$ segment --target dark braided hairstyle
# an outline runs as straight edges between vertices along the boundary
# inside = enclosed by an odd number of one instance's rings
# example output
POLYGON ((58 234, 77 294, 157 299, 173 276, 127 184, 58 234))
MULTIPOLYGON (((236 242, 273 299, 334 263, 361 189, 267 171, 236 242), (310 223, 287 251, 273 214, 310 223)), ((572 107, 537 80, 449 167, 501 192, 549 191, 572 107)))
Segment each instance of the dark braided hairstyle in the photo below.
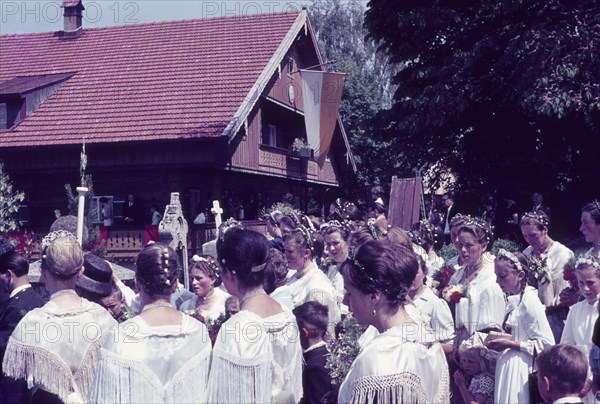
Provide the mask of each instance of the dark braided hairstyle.
POLYGON ((365 294, 380 292, 385 296, 391 308, 397 308, 401 305, 406 304, 409 290, 416 276, 419 265, 415 254, 412 250, 380 240, 372 240, 364 243, 357 250, 352 252, 349 257, 342 265, 341 269, 346 278, 358 289, 365 294))
POLYGON ((138 256, 136 262, 136 276, 139 280, 145 292, 150 296, 171 294, 175 286, 178 275, 178 257, 174 250, 170 247, 160 243, 154 243, 145 246, 138 256))

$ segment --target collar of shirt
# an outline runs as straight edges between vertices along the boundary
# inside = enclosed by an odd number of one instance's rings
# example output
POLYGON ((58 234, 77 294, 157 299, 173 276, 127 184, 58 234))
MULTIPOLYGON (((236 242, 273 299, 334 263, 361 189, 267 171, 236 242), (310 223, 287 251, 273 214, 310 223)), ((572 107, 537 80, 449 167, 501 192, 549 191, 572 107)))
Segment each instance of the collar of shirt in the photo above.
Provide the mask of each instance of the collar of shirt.
POLYGON ((304 349, 303 353, 306 353, 316 349, 322 346, 324 346, 326 345, 324 341, 321 341, 309 347, 305 350, 304 349))
POLYGON ((14 289, 11 293, 9 297, 12 298, 21 291, 31 287, 31 285, 29 284, 24 284, 26 285, 22 285, 14 289))
POLYGON ((568 397, 560 398, 554 401, 553 402, 552 404, 571 403, 582 403, 581 399, 580 398, 575 396, 570 396, 572 397, 568 397))

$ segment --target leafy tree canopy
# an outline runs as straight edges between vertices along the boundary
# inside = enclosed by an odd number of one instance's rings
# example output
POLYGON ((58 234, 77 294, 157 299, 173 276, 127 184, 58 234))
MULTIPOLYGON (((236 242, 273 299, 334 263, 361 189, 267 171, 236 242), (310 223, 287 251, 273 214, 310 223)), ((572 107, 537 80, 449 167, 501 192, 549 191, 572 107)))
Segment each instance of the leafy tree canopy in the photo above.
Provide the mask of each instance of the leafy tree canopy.
POLYGON ((392 108, 379 113, 373 121, 374 135, 394 148, 401 157, 391 160, 404 170, 448 167, 458 174, 460 187, 472 190, 496 187, 515 187, 562 190, 585 184, 590 195, 599 191, 600 177, 596 168, 600 131, 600 67, 595 59, 600 53, 600 3, 595 0, 369 0, 365 19, 369 35, 399 68, 393 79, 397 85, 392 108))

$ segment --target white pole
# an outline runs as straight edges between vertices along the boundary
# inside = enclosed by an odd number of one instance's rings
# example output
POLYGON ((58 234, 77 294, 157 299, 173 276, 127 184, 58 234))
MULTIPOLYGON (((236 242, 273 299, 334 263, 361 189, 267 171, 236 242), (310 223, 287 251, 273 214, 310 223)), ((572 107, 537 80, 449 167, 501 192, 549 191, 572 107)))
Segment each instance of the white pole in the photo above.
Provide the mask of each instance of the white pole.
POLYGON ((83 238, 84 213, 85 201, 85 196, 89 190, 85 187, 77 187, 76 189, 78 193, 78 210, 77 233, 77 239, 79 243, 83 246, 82 238, 83 238))

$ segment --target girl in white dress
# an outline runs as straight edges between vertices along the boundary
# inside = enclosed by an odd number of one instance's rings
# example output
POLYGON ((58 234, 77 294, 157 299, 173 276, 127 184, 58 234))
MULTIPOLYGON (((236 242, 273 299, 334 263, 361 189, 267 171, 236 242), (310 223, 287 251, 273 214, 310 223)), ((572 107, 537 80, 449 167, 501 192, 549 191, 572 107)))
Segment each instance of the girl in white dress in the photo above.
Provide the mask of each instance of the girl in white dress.
POLYGON ((317 233, 312 233, 302 225, 298 225, 298 228, 285 235, 284 240, 285 255, 289 268, 297 271, 289 277, 287 283, 290 288, 294 305, 296 307, 308 301, 316 301, 328 307, 329 323, 328 331, 332 334, 336 323, 340 321, 341 317, 333 286, 325 274, 319 268, 314 260, 323 250, 323 241, 321 235, 317 233))
POLYGON ((534 353, 542 352, 546 348, 555 344, 550 326, 545 315, 545 308, 540 301, 535 289, 527 285, 528 273, 528 260, 523 254, 500 249, 495 264, 495 270, 497 281, 504 292, 508 295, 505 321, 503 325, 504 331, 510 334, 512 338, 498 338, 487 342, 486 347, 501 352, 496 364, 495 381, 495 402, 509 404, 526 404, 530 402, 528 376, 534 366, 534 353))
POLYGON ((425 261, 418 254, 419 267, 414 281, 410 288, 409 295, 412 300, 412 304, 416 307, 424 322, 430 326, 434 334, 436 340, 440 342, 445 353, 450 354, 453 350, 453 344, 455 335, 454 330, 454 321, 448 305, 446 301, 440 298, 425 284, 428 271, 425 261))
POLYGON ((389 403, 449 403, 449 377, 446 359, 439 342, 425 340, 427 331, 412 319, 405 310, 409 289, 418 271, 418 263, 415 254, 411 250, 382 241, 374 240, 361 245, 355 256, 351 255, 342 267, 346 292, 345 301, 359 324, 376 327, 378 334, 362 346, 339 390, 338 403, 364 403, 368 402, 389 403))
MULTIPOLYGON (((588 358, 592 347, 592 338, 595 323, 598 318, 598 298, 600 291, 600 261, 595 257, 587 255, 582 255, 577 259, 575 272, 578 281, 579 289, 584 298, 584 300, 577 303, 571 307, 566 320, 561 342, 561 344, 569 344, 578 347, 588 358)), ((585 398, 584 402, 593 402, 593 398, 591 394, 585 398)))
POLYGON ((496 276, 494 272, 494 264, 491 255, 485 253, 491 241, 492 233, 487 223, 481 220, 467 217, 458 232, 457 241, 461 258, 465 265, 458 270, 449 281, 450 286, 460 290, 462 295, 455 307, 455 315, 456 335, 455 346, 470 337, 474 332, 491 328, 500 328, 503 320, 505 307, 504 294, 496 282, 496 276))
POLYGON ((176 310, 170 303, 170 296, 176 286, 177 271, 177 255, 173 249, 157 242, 145 247, 138 256, 136 263, 136 284, 144 307, 142 312, 137 316, 120 324, 118 330, 110 334, 102 348, 96 374, 89 399, 93 403, 156 403, 205 402, 211 349, 211 345, 207 330, 204 324, 176 310))
POLYGON ((551 239, 548 234, 550 222, 548 216, 541 211, 523 213, 520 224, 522 234, 529 246, 523 252, 530 260, 535 259, 545 264, 544 272, 548 274, 536 285, 540 299, 546 308, 546 313, 556 341, 560 340, 566 317, 569 310, 567 306, 561 305, 559 293, 569 286, 568 282, 563 278, 564 267, 574 256, 572 251, 557 241, 551 239))
POLYGON ((207 403, 296 403, 302 398, 302 353, 297 325, 292 312, 270 297, 263 289, 264 271, 269 258, 269 242, 262 234, 249 230, 231 228, 217 242, 218 258, 222 268, 222 279, 228 291, 240 299, 240 311, 227 320, 221 327, 214 346, 209 381, 207 403))
POLYGON ((215 319, 225 314, 225 302, 229 296, 229 294, 220 289, 221 281, 219 270, 216 263, 212 257, 203 257, 195 256, 196 261, 194 262, 189 270, 192 290, 195 294, 194 298, 187 300, 180 306, 180 310, 184 312, 189 312, 194 311, 209 319, 215 319))
POLYGON ((326 269, 326 274, 331 283, 334 288, 335 298, 340 308, 341 314, 347 314, 348 310, 347 306, 343 305, 342 301, 344 296, 344 289, 343 278, 339 270, 340 266, 347 259, 349 250, 348 241, 350 233, 346 226, 335 220, 322 225, 322 232, 325 245, 325 251, 335 262, 335 264, 326 269))

